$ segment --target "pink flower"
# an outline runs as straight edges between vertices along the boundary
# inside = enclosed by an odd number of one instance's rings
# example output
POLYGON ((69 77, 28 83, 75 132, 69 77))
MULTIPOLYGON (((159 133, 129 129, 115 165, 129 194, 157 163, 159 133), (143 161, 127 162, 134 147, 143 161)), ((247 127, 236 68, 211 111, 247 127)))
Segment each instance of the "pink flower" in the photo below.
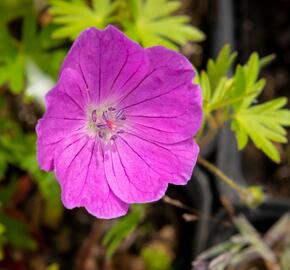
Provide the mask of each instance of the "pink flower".
POLYGON ((37 148, 38 161, 42 169, 49 171, 54 170, 62 191, 62 199, 64 206, 70 209, 76 207, 85 207, 89 213, 100 218, 113 218, 126 214, 129 204, 151 202, 160 199, 165 193, 169 183, 183 186, 190 179, 197 157, 199 149, 193 138, 199 129, 202 117, 200 88, 192 84, 194 72, 190 63, 180 54, 159 46, 145 49, 129 39, 113 26, 108 26, 103 32, 91 27, 82 33, 74 43, 64 62, 56 86, 46 95, 46 111, 36 128, 38 137, 37 148))

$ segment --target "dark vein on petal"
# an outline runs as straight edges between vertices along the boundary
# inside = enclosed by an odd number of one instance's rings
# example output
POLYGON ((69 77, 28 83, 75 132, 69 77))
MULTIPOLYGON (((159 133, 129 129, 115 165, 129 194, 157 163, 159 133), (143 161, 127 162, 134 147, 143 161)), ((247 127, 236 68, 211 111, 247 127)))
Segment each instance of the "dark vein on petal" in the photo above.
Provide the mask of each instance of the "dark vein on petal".
POLYGON ((116 143, 116 148, 118 155, 120 163, 128 180, 130 184, 132 184, 135 188, 137 190, 142 193, 148 193, 146 194, 150 193, 148 194, 157 193, 153 191, 150 192, 142 190, 138 187, 136 186, 134 182, 132 182, 128 174, 127 175, 127 171, 122 161, 119 150, 117 146, 117 145, 116 143))
POLYGON ((120 89, 117 90, 120 90, 121 89, 134 77, 140 69, 143 63, 140 63, 140 65, 138 67, 130 76, 123 84, 120 88, 120 89))
POLYGON ((84 109, 78 104, 79 103, 75 101, 67 92, 62 92, 61 90, 61 94, 62 93, 68 97, 69 97, 70 100, 83 112, 84 112, 84 109))
MULTIPOLYGON (((85 147, 87 144, 89 140, 87 140, 77 153, 70 162, 68 167, 67 167, 65 171, 65 175, 64 180, 66 179, 68 172, 69 169, 72 164, 76 158, 81 152, 85 147)), ((63 152, 69 147, 78 141, 79 141, 83 138, 79 138, 79 139, 65 147, 65 149, 63 149, 63 152)), ((69 181, 65 181, 65 186, 66 184, 69 181)))
POLYGON ((144 118, 155 118, 159 119, 157 118, 166 119, 174 119, 184 115, 186 113, 181 114, 176 116, 154 116, 138 115, 134 115, 126 114, 127 119, 129 117, 144 118))
POLYGON ((120 103, 122 102, 137 89, 143 82, 147 79, 156 71, 157 71, 157 69, 153 69, 150 73, 146 74, 142 80, 136 85, 138 86, 136 86, 125 95, 119 102, 120 103))
MULTIPOLYGON (((160 176, 163 176, 164 178, 164 175, 162 175, 152 167, 151 166, 133 147, 124 139, 120 136, 120 139, 135 153, 149 168, 154 172, 160 176)), ((165 173, 171 174, 171 172, 167 172, 165 173)))
MULTIPOLYGON (((77 133, 73 133, 80 130, 84 128, 82 127, 80 127, 80 128, 72 130, 69 135, 69 136, 64 137, 55 142, 51 143, 46 143, 48 144, 40 143, 45 146, 46 145, 51 145, 56 144, 61 141, 67 138, 69 138, 75 135, 79 135, 83 133, 81 132, 77 133)), ((41 137, 43 136, 39 136, 39 139, 42 141, 41 137)))
MULTIPOLYGON (((111 162, 111 166, 112 170, 114 176, 119 190, 123 190, 120 188, 120 184, 118 180, 117 182, 117 178, 116 174, 113 160, 112 151, 110 151, 110 155, 111 159, 110 158, 111 162)), ((115 195, 116 197, 118 196, 116 195, 115 195)))
MULTIPOLYGON (((146 130, 147 128, 153 130, 160 132, 171 134, 175 134, 177 132, 172 131, 168 131, 159 129, 154 127, 145 125, 137 122, 133 122, 134 124, 133 129, 134 129, 136 124, 137 125, 144 127, 146 130)), ((136 127, 138 131, 139 130, 145 132, 145 131, 140 128, 136 127)))
POLYGON ((85 186, 86 186, 88 174, 90 169, 92 159, 92 155, 93 156, 96 143, 96 137, 95 137, 93 145, 93 148, 91 152, 89 163, 87 167, 87 170, 85 180, 82 186, 82 188, 78 196, 79 197, 81 197, 82 194, 85 186))
POLYGON ((168 91, 155 96, 150 98, 145 99, 139 102, 126 106, 120 109, 123 110, 124 110, 131 107, 142 104, 143 103, 150 101, 163 96, 168 94, 183 86, 184 85, 186 85, 186 83, 183 83, 179 85, 168 91))
POLYGON ((89 88, 88 85, 88 84, 84 75, 84 73, 80 64, 78 64, 79 68, 80 69, 82 78, 85 84, 87 89, 89 88))
POLYGON ((80 84, 76 83, 77 87, 79 90, 81 96, 84 102, 88 101, 84 98, 83 94, 83 91, 79 85, 80 84))
POLYGON ((122 66, 117 75, 113 81, 113 82, 110 88, 110 90, 111 92, 113 88, 120 75, 127 63, 129 58, 129 53, 127 47, 126 49, 126 57, 124 62, 122 66))
POLYGON ((152 140, 149 140, 142 137, 134 133, 129 132, 127 131, 123 131, 126 133, 136 137, 144 141, 148 142, 164 149, 169 151, 171 150, 167 148, 160 145, 160 144, 165 145, 169 145, 167 146, 179 144, 188 140, 188 139, 180 141, 181 142, 173 143, 164 143, 152 140))
POLYGON ((80 64, 78 64, 79 66, 80 72, 81 70, 81 75, 86 86, 86 87, 88 94, 90 100, 92 100, 88 84, 84 75, 84 73, 80 64))
POLYGON ((47 116, 46 118, 50 119, 65 120, 87 120, 84 118, 73 118, 61 117, 47 116))

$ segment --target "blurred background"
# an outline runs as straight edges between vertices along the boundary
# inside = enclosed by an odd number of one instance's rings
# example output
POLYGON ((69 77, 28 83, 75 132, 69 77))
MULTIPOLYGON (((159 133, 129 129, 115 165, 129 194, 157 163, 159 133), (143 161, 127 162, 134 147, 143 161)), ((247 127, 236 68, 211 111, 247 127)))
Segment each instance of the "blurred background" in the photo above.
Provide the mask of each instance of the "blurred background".
MULTIPOLYGON (((56 81, 61 64, 73 41, 81 31, 91 25, 101 28, 113 23, 145 47, 160 44, 182 52, 193 64, 198 71, 206 69, 207 59, 216 57, 224 44, 230 44, 232 49, 239 54, 234 62, 244 64, 254 50, 262 56, 275 54, 275 59, 262 70, 262 75, 268 82, 258 101, 263 102, 282 96, 290 97, 290 81, 289 77, 290 59, 290 0, 182 0, 178 1, 156 0, 101 0, 50 0, 0 0, 0 269, 15 270, 57 270, 61 269, 114 270, 225 269, 217 264, 210 265, 197 255, 214 245, 225 242, 238 231, 250 234, 251 230, 242 230, 245 220, 233 220, 233 216, 242 213, 257 231, 264 234, 290 209, 290 145, 277 145, 281 160, 279 164, 274 163, 250 142, 243 152, 237 152, 234 136, 227 125, 216 133, 212 142, 203 146, 200 152, 241 185, 260 185, 267 194, 265 202, 256 209, 249 209, 240 203, 235 193, 202 167, 197 166, 188 185, 184 187, 171 186, 164 200, 144 206, 133 206, 130 213, 124 218, 112 221, 95 219, 83 209, 65 210, 60 201, 60 190, 53 173, 46 173, 40 170, 36 161, 35 145, 36 141, 35 126, 44 111, 44 96, 56 81), (153 21, 164 17, 173 19, 165 21, 155 31, 153 21), (142 19, 145 28, 138 29, 136 24, 142 19)), ((278 230, 273 231, 267 239, 284 235, 288 242, 282 248, 273 244, 273 253, 263 246, 258 249, 264 257, 276 256, 280 266, 267 263, 257 256, 231 269, 290 269, 289 217, 285 217, 278 230)), ((218 259, 226 260, 233 250, 222 245, 223 253, 218 259)))

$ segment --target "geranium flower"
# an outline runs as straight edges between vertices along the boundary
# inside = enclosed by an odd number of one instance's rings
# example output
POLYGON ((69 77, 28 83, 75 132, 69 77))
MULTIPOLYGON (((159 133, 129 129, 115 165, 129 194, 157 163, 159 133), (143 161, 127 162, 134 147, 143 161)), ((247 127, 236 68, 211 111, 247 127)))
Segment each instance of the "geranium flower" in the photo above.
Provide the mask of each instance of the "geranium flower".
POLYGON ((38 161, 42 169, 49 171, 54 170, 62 191, 62 201, 66 208, 85 207, 89 213, 100 218, 112 218, 126 214, 129 204, 151 202, 160 199, 164 194, 169 184, 184 185, 190 179, 197 157, 199 149, 193 138, 200 126, 202 117, 200 88, 192 84, 194 72, 190 63, 180 54, 159 46, 145 49, 129 39, 113 26, 108 26, 103 32, 91 27, 83 32, 74 43, 63 63, 57 84, 46 96, 46 111, 36 128, 38 137, 37 148, 38 161))

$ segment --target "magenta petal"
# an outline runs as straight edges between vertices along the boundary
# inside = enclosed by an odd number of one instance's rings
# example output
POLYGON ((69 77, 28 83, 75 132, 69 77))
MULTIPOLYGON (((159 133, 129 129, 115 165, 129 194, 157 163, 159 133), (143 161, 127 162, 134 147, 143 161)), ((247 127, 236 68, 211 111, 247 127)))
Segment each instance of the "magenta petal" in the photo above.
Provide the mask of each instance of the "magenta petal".
POLYGON ((196 86, 180 87, 173 92, 156 99, 149 102, 145 102, 133 111, 133 107, 130 113, 127 109, 126 112, 127 112, 126 116, 128 121, 127 128, 130 132, 136 133, 145 138, 163 143, 176 143, 193 137, 199 129, 201 124, 202 118, 201 95, 200 89, 196 86))
POLYGON ((56 87, 49 92, 46 97, 46 112, 36 128, 39 141, 42 140, 47 144, 51 142, 53 143, 66 136, 71 132, 85 127, 86 115, 86 108, 87 100, 83 91, 83 82, 80 76, 75 71, 67 69, 63 73, 56 87))
POLYGON ((123 109, 128 120, 128 125, 131 130, 133 129, 148 138, 158 140, 161 142, 176 142, 184 140, 195 135, 200 127, 202 118, 201 93, 200 89, 197 85, 193 85, 192 81, 194 74, 191 64, 184 57, 177 53, 165 49, 161 47, 154 47, 147 50, 152 66, 152 70, 149 74, 136 89, 122 99, 118 106, 123 109))
POLYGON ((137 135, 131 134, 127 132, 116 140, 115 146, 111 152, 111 157, 105 163, 105 168, 108 181, 110 186, 115 194, 124 201, 128 203, 154 201, 160 199, 164 194, 168 183, 172 183, 181 185, 186 184, 191 177, 192 171, 197 159, 199 148, 192 138, 185 141, 173 144, 162 144, 147 140, 137 135))
POLYGON ((53 162, 55 146, 60 141, 71 134, 79 133, 84 129, 85 123, 85 113, 87 100, 85 97, 85 92, 81 93, 83 86, 83 82, 80 76, 75 71, 67 69, 63 73, 57 85, 46 95, 46 105, 47 109, 42 119, 38 121, 36 131, 38 136, 37 145, 37 157, 42 169, 49 171, 53 169, 53 162))
POLYGON ((144 150, 145 145, 140 141, 135 142, 139 147, 141 149, 134 149, 127 141, 128 137, 126 135, 126 140, 119 138, 117 139, 115 144, 108 155, 108 157, 105 161, 105 169, 108 182, 114 193, 123 201, 130 203, 138 203, 155 201, 161 198, 164 194, 167 188, 167 184, 168 182, 164 174, 159 172, 158 169, 153 167, 144 160, 143 154, 146 154, 145 160, 150 154, 150 150, 143 152, 136 152, 139 150, 144 150))
POLYGON ((117 97, 124 94, 127 90, 135 87, 144 76, 149 68, 147 55, 142 47, 136 43, 130 40, 114 27, 108 26, 105 30, 101 31, 94 28, 90 28, 81 33, 70 50, 61 69, 71 68, 76 70, 82 75, 85 82, 90 93, 91 98, 94 103, 100 103, 108 98, 117 97))
POLYGON ((115 196, 108 185, 104 171, 102 152, 98 141, 90 139, 85 136, 75 136, 68 139, 65 139, 58 144, 55 153, 55 170, 57 178, 61 186, 62 192, 62 199, 63 203, 67 208, 84 207, 92 214, 100 218, 112 218, 124 215, 128 209, 128 205, 115 196))
POLYGON ((48 144, 46 145, 41 143, 39 139, 37 142, 37 160, 40 165, 41 169, 42 169, 48 172, 54 169, 53 158, 54 158, 53 155, 55 148, 55 144, 48 144))

